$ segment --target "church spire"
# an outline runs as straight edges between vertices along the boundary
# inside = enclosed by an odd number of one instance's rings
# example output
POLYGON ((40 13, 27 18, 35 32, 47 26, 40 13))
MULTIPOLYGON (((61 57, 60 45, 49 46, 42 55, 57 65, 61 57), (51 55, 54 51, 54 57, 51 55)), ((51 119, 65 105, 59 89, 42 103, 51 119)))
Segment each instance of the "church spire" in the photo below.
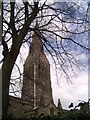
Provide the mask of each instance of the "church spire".
POLYGON ((39 27, 38 23, 36 23, 34 32, 32 38, 32 42, 30 46, 30 51, 28 56, 25 62, 24 67, 23 85, 22 90, 22 100, 29 101, 31 106, 31 109, 38 107, 42 107, 42 106, 44 107, 47 103, 47 106, 50 102, 51 104, 52 98, 53 100, 52 95, 52 91, 50 77, 50 65, 48 60, 45 54, 44 55, 43 46, 41 39, 39 28, 39 27))

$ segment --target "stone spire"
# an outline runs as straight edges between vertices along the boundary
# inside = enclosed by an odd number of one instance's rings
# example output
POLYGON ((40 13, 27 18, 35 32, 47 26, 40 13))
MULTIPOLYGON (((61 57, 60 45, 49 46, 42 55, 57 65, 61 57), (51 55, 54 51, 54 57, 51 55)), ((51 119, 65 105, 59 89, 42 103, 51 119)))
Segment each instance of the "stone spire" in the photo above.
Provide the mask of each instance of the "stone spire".
POLYGON ((30 45, 30 51, 28 56, 25 62, 24 67, 23 85, 22 90, 22 98, 24 101, 28 101, 30 103, 31 107, 31 109, 37 107, 43 106, 48 104, 52 102, 51 101, 53 102, 52 93, 51 83, 50 76, 50 65, 48 60, 45 54, 44 55, 43 45, 41 39, 41 35, 39 31, 38 23, 36 23, 35 30, 34 34, 33 32, 31 47, 30 45), (43 103, 40 102, 43 100, 43 103))

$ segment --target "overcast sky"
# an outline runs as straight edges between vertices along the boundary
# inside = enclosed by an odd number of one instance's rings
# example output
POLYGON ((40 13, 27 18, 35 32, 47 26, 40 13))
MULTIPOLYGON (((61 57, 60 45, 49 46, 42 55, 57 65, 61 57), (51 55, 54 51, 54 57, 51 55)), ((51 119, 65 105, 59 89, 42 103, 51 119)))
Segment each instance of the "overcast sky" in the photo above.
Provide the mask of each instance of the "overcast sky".
POLYGON ((67 83, 65 79, 63 78, 61 78, 60 83, 58 86, 57 81, 55 75, 55 70, 54 72, 52 66, 51 69, 51 78, 52 84, 53 96, 54 102, 57 106, 58 97, 61 101, 62 107, 66 109, 68 109, 68 107, 72 101, 73 102, 75 106, 76 105, 81 101, 78 100, 85 101, 87 102, 88 100, 88 72, 87 68, 83 71, 79 72, 78 76, 77 78, 73 78, 72 80, 72 84, 67 83))
MULTIPOLYGON (((88 66, 87 66, 88 62, 86 57, 85 57, 83 53, 83 56, 80 56, 80 59, 82 59, 84 63, 85 63, 87 67, 85 69, 81 71, 77 71, 78 75, 78 77, 77 78, 73 78, 72 80, 72 84, 68 84, 64 78, 61 78, 59 79, 60 83, 60 87, 57 83, 56 77, 55 74, 54 68, 55 67, 51 66, 51 77, 53 92, 54 103, 57 105, 58 99, 58 97, 61 101, 62 107, 66 109, 68 109, 68 107, 72 101, 74 104, 74 106, 78 104, 80 101, 78 100, 85 101, 87 102, 88 100, 88 66)), ((82 1, 82 5, 86 10, 88 6, 87 7, 87 3, 90 1, 88 0, 85 1, 81 0, 82 1)), ((78 2, 80 5, 80 0, 78 2)))

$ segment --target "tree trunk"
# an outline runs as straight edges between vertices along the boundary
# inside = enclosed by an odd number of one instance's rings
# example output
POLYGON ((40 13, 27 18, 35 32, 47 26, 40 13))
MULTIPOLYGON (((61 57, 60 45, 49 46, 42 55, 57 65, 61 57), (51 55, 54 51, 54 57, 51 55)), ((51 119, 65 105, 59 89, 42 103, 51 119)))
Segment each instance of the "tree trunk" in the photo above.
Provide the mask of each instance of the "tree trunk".
POLYGON ((39 11, 38 4, 38 2, 37 2, 33 4, 35 5, 35 6, 31 15, 27 20, 23 26, 23 27, 19 35, 16 36, 16 38, 14 38, 12 45, 12 47, 9 53, 9 50, 7 53, 7 47, 5 43, 4 46, 5 44, 4 49, 5 47, 4 52, 5 54, 6 52, 4 59, 2 67, 2 117, 4 120, 7 116, 8 107, 9 99, 9 86, 11 74, 12 70, 18 55, 22 44, 23 40, 27 33, 29 28, 29 26, 33 21, 37 15, 39 11))
POLYGON ((7 116, 7 114, 9 99, 9 88, 10 78, 13 66, 12 63, 10 56, 9 54, 4 60, 2 67, 2 117, 4 120, 7 116))

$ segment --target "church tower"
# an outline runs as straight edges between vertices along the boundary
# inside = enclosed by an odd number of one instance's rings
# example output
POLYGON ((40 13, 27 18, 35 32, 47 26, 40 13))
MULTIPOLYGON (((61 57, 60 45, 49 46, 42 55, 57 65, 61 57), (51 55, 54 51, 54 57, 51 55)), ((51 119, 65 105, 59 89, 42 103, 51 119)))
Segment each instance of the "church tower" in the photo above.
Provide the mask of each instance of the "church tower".
POLYGON ((30 103, 31 109, 36 108, 34 107, 39 107, 44 106, 50 103, 53 103, 52 92, 51 86, 50 73, 50 65, 48 60, 45 54, 44 53, 43 45, 42 43, 41 36, 39 30, 38 24, 36 22, 35 31, 32 37, 32 42, 30 46, 30 51, 28 56, 25 62, 24 67, 23 85, 22 90, 22 100, 27 101, 30 103))

